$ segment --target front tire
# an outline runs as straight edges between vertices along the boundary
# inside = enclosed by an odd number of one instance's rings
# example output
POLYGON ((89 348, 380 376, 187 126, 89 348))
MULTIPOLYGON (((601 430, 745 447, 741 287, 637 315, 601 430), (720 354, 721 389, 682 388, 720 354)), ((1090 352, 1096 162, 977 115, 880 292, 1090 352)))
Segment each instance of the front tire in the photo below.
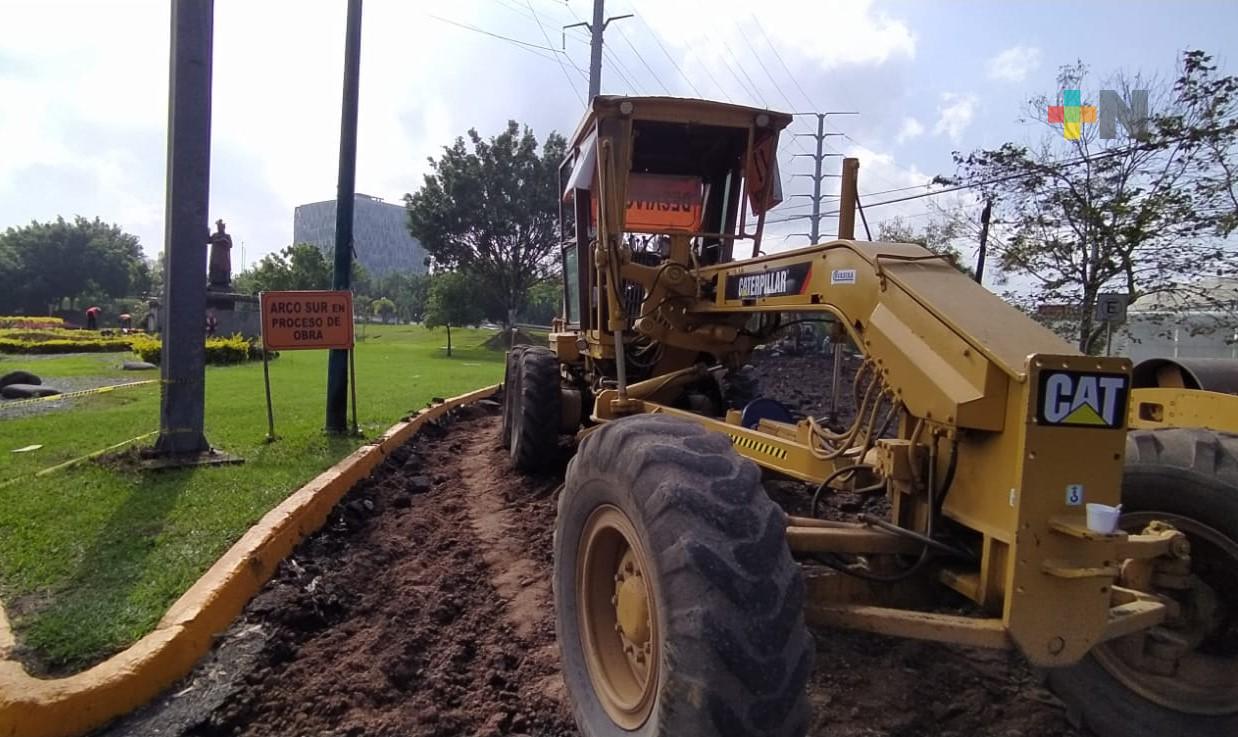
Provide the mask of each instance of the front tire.
POLYGON ((1166 735, 1190 735, 1194 737, 1231 737, 1238 734, 1238 437, 1195 428, 1133 431, 1128 436, 1126 465, 1122 490, 1123 514, 1120 525, 1129 532, 1138 532, 1155 518, 1168 522, 1183 532, 1191 543, 1192 573, 1204 582, 1219 606, 1219 618, 1211 621, 1201 643, 1180 660, 1173 676, 1155 675, 1127 662, 1114 644, 1102 644, 1076 666, 1049 672, 1049 685, 1082 721, 1100 737, 1162 737, 1166 735))
POLYGON ((747 735, 798 737, 806 732, 810 716, 804 688, 812 668, 814 645, 803 620, 804 583, 785 541, 786 515, 763 493, 758 467, 736 455, 727 438, 686 421, 655 415, 642 415, 610 422, 586 436, 569 467, 556 521, 554 586, 557 630, 565 679, 579 730, 587 737, 715 737, 747 735))

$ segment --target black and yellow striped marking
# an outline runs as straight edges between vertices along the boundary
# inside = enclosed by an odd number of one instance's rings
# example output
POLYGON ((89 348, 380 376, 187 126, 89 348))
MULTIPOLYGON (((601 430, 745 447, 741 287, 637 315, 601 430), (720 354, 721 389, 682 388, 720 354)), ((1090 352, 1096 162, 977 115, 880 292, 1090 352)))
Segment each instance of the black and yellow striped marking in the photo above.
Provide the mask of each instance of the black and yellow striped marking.
POLYGON ((781 460, 785 460, 788 455, 786 450, 778 445, 748 437, 748 436, 731 433, 727 433, 731 439, 734 446, 740 449, 758 453, 781 460))

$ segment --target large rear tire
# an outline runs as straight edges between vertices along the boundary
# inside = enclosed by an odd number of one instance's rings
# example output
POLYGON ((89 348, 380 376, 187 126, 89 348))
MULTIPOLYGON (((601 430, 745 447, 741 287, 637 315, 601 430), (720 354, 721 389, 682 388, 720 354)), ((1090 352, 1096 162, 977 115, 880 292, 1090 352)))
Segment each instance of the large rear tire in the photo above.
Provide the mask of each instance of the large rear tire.
POLYGON ((1157 518, 1182 530, 1191 544, 1192 573, 1202 579, 1219 614, 1207 627, 1202 641, 1180 661, 1173 676, 1155 675, 1123 658, 1119 643, 1100 645, 1077 666, 1049 672, 1049 685, 1092 731, 1101 737, 1163 737, 1167 735, 1190 735, 1194 737, 1232 737, 1238 734, 1238 437, 1197 429, 1133 431, 1128 436, 1126 465, 1122 490, 1123 513, 1121 526, 1135 533, 1157 518))
POLYGON ((538 471, 546 467, 556 458, 562 411, 560 367, 556 355, 549 348, 529 346, 516 357, 515 404, 512 409, 510 456, 515 467, 519 470, 529 472, 538 471))
POLYGON ((578 727, 586 737, 708 737, 739 736, 800 737, 808 727, 810 712, 804 689, 812 668, 814 645, 803 620, 804 583, 785 541, 786 516, 764 493, 756 465, 736 455, 727 438, 692 423, 657 415, 641 415, 608 423, 585 438, 570 465, 559 505, 554 541, 556 622, 564 675, 578 727))

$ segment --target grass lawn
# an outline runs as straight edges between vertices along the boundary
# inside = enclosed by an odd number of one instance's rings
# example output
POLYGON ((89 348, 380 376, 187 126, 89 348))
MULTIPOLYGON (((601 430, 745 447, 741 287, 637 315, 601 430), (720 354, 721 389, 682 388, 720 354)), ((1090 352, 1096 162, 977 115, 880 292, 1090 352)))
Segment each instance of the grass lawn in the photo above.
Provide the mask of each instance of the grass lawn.
MULTIPOLYGON (((32 473, 157 429, 159 404, 157 384, 82 398, 66 409, 43 415, 0 420, 0 484, 19 479, 0 488, 0 596, 14 625, 24 661, 36 672, 58 674, 78 670, 130 644, 153 628, 168 606, 250 526, 289 493, 353 449, 361 440, 324 436, 326 351, 286 352, 270 364, 278 442, 265 444, 266 422, 261 363, 207 368, 206 434, 214 446, 245 459, 244 465, 145 473, 118 471, 90 461, 37 479, 32 473), (14 454, 13 449, 41 442, 42 449, 14 454)), ((372 437, 434 397, 450 397, 502 379, 503 353, 479 347, 491 331, 453 329, 453 358, 444 356, 445 333, 412 326, 369 325, 356 353, 358 415, 365 437, 372 437)), ((118 354, 36 359, 27 363, 42 376, 116 375, 118 382, 154 377, 116 369, 118 354)), ((0 372, 23 367, 21 357, 4 356, 0 372)))
POLYGON ((136 381, 158 377, 144 372, 125 371, 120 368, 122 362, 126 360, 138 360, 137 356, 129 353, 79 353, 66 355, 22 355, 0 354, 0 375, 19 369, 32 371, 44 379, 84 376, 101 376, 116 377, 118 383, 125 381, 136 381))

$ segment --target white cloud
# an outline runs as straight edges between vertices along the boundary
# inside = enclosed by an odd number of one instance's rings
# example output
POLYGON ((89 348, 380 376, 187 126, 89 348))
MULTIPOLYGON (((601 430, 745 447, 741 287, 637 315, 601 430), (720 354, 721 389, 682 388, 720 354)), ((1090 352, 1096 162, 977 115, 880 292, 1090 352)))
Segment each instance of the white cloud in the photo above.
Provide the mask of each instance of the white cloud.
POLYGON ((896 143, 901 144, 905 142, 916 138, 922 135, 925 131, 924 126, 915 117, 905 117, 899 131, 895 139, 896 143))
MULTIPOLYGON (((163 247, 165 135, 167 112, 168 3, 164 0, 115 0, 109 3, 84 3, 79 0, 2 0, 5 32, 0 38, 0 228, 77 213, 112 221, 138 235, 151 256, 163 247)), ((498 132, 510 117, 531 125, 540 139, 553 128, 570 135, 582 107, 555 59, 588 69, 587 33, 569 34, 566 55, 515 45, 430 18, 428 11, 536 46, 558 47, 558 27, 589 18, 588 3, 495 3, 490 0, 464 0, 437 8, 404 0, 375 0, 366 4, 363 24, 357 189, 393 201, 420 186, 427 159, 471 126, 486 136, 498 132)), ((904 113, 894 104, 917 50, 917 37, 907 20, 869 0, 768 0, 756 12, 747 0, 683 0, 671 3, 634 0, 616 12, 634 11, 638 17, 611 25, 602 85, 606 93, 661 94, 662 82, 673 92, 805 112, 813 105, 864 112, 860 118, 831 118, 826 125, 872 142, 875 131, 897 130, 904 113)), ((344 3, 266 0, 260 3, 216 2, 211 219, 224 217, 250 261, 290 243, 293 206, 335 196, 343 45, 344 3)), ((863 164, 867 191, 927 178, 910 163, 876 156, 863 164)), ((790 158, 811 149, 806 138, 784 145, 782 166, 788 195, 805 191, 807 158, 790 158)), ((585 83, 570 65, 565 72, 582 93, 585 83)), ((796 118, 797 132, 813 130, 808 118, 796 118)), ((932 120, 915 121, 923 138, 932 120)), ((829 147, 844 147, 843 139, 829 138, 829 147)), ((802 219, 784 227, 804 230, 802 219)))
MULTIPOLYGON (((4 34, 0 34, 0 201, 0 228, 65 215, 99 216, 140 236, 148 256, 163 248, 165 137, 168 85, 169 12, 166 0, 85 3, 68 0, 4 0, 4 34)), ((216 3, 212 124, 211 220, 222 216, 247 248, 247 262, 290 243, 293 206, 333 198, 337 175, 345 4, 271 0, 259 3, 216 3)), ((540 140, 552 129, 569 132, 580 114, 579 101, 563 81, 550 52, 537 59, 529 50, 428 18, 420 3, 382 0, 366 4, 363 23, 357 190, 393 201, 420 186, 427 159, 473 125, 484 135, 496 134, 512 117, 532 125, 540 140), (409 44, 409 28, 419 29, 416 43, 409 44)), ((489 13, 494 4, 477 1, 457 4, 442 12, 453 19, 540 44, 537 27, 505 27, 489 13)))
POLYGON ((1026 79, 1028 75, 1039 67, 1041 56, 1040 48, 1030 46, 1016 45, 1001 52, 987 61, 987 74, 990 79, 1015 82, 1020 82, 1026 79))
POLYGON ((938 107, 938 119, 933 130, 935 135, 947 135, 952 141, 957 142, 961 139, 962 134, 974 119, 978 100, 975 95, 949 92, 941 95, 941 103, 938 107))
MULTIPOLYGON (((916 37, 906 22, 874 9, 872 0, 817 0, 813 2, 767 2, 760 7, 759 21, 752 22, 754 5, 747 0, 710 0, 707 5, 695 2, 633 3, 633 7, 666 44, 687 57, 680 65, 698 88, 717 95, 714 79, 732 80, 751 46, 768 56, 763 35, 772 40, 792 66, 807 67, 806 76, 849 65, 880 65, 892 60, 915 58, 916 37), (829 28, 828 37, 822 38, 821 28, 829 28)), ((769 102, 779 99, 770 89, 763 89, 760 72, 753 70, 745 70, 769 102)), ((760 104, 760 100, 746 99, 741 102, 760 104)))

